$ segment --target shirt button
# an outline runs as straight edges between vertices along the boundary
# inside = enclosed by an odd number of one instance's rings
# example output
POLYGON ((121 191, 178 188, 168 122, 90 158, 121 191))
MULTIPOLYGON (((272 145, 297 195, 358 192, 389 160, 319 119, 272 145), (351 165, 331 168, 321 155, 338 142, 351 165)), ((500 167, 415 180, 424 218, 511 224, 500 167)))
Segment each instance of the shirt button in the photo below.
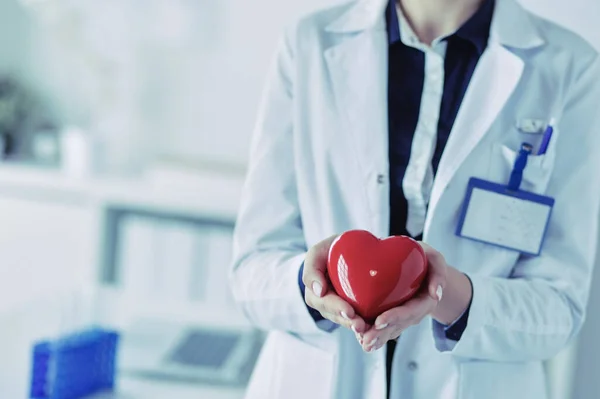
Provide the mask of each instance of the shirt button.
POLYGON ((442 78, 442 71, 438 69, 436 69, 430 75, 433 82, 438 83, 442 78))
POLYGON ((377 175, 377 183, 380 184, 384 184, 385 182, 385 176, 386 175, 381 174, 377 175))
POLYGON ((414 361, 410 361, 407 366, 410 371, 416 371, 418 367, 418 364, 414 361))

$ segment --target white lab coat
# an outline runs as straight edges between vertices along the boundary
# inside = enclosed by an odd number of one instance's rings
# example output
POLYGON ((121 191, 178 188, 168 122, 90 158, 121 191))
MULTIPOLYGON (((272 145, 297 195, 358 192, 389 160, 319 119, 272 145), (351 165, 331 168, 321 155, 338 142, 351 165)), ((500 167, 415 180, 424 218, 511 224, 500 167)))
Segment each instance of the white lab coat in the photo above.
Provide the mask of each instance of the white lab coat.
MULTIPOLYGON (((460 398, 465 399, 548 398, 542 361, 553 357, 575 337, 583 322, 596 249, 600 196, 600 120, 600 65, 597 53, 579 37, 527 12, 513 0, 497 0, 489 45, 477 66, 448 142, 433 185, 425 225, 424 240, 444 254, 448 263, 469 274, 473 282, 474 294, 467 327, 459 343, 447 342, 430 318, 404 332, 398 344, 392 381, 395 397, 406 399, 460 398), (467 183, 472 176, 506 184, 520 143, 526 139, 538 144, 541 137, 525 135, 516 128, 517 122, 530 118, 546 120, 556 118, 558 124, 547 154, 530 157, 521 188, 554 197, 556 201, 541 257, 525 257, 515 252, 459 238, 454 234, 467 183)), ((250 320, 257 326, 270 331, 246 395, 252 399, 383 399, 385 395, 385 349, 365 355, 352 333, 342 328, 329 333, 318 327, 308 313, 298 288, 297 275, 307 248, 330 235, 352 229, 366 229, 383 238, 389 231, 388 127, 387 120, 387 42, 384 13, 387 0, 364 0, 308 15, 288 31, 282 41, 267 86, 251 150, 251 159, 235 236, 235 258, 231 278, 234 295, 250 320)))

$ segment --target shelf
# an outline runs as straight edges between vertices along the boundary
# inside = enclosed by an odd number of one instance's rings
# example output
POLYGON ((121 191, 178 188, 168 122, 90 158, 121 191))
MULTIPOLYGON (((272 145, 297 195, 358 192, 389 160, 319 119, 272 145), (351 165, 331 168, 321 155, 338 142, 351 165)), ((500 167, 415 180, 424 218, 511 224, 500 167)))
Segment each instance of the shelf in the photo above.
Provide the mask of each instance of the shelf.
POLYGON ((83 178, 71 177, 57 170, 47 170, 33 167, 10 165, 0 165, 0 193, 29 200, 60 202, 92 203, 99 206, 130 209, 149 212, 166 213, 192 217, 214 216, 233 220, 237 213, 243 180, 243 176, 239 174, 197 171, 193 173, 155 173, 138 179, 94 178, 83 178))

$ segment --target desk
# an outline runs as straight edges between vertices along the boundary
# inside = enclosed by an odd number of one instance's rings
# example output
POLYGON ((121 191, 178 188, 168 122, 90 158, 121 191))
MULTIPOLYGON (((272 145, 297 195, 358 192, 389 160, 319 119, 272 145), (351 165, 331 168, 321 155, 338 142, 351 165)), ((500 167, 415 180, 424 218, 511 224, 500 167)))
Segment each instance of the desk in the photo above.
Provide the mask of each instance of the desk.
POLYGON ((119 386, 117 392, 96 395, 89 399, 164 399, 168 398, 185 399, 243 399, 244 391, 240 389, 232 389, 218 388, 195 385, 190 385, 175 383, 164 383, 124 378, 121 378, 118 383, 119 386))
MULTIPOLYGON (((30 361, 32 344, 37 340, 56 334, 59 328, 58 322, 60 309, 56 295, 44 298, 39 298, 24 305, 8 313, 0 313, 0 397, 14 399, 24 399, 28 397, 28 391, 31 365, 30 361)), ((167 398, 186 399, 242 399, 245 391, 239 388, 218 387, 195 384, 190 384, 162 382, 122 376, 117 379, 117 391, 113 393, 107 393, 96 395, 89 399, 163 399, 167 398)))
MULTIPOLYGON (((152 179, 72 178, 59 172, 26 167, 1 165, 0 170, 0 192, 2 199, 2 219, 5 233, 0 235, 0 249, 3 254, 0 272, 3 276, 0 287, 0 397, 14 399, 27 398, 30 373, 31 344, 40 339, 55 336, 72 320, 61 320, 61 294, 80 285, 88 286, 97 284, 99 274, 105 276, 114 273, 113 258, 117 244, 110 232, 117 229, 120 219, 128 214, 183 220, 195 223, 210 221, 225 226, 232 225, 237 210, 243 176, 204 172, 182 182, 175 179, 163 179, 158 182, 152 179)), ((242 390, 141 380, 123 377, 118 380, 119 393, 103 397, 113 399, 162 399, 166 398, 187 399, 238 399, 244 396, 242 390)))

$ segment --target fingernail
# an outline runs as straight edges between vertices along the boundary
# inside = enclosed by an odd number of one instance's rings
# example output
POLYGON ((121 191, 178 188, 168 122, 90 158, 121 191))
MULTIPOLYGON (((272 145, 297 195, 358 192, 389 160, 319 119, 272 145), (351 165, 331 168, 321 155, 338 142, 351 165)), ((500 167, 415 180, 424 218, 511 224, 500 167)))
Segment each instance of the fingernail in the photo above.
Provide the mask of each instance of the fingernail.
POLYGON ((350 319, 347 314, 343 311, 340 312, 342 317, 347 320, 351 320, 350 319))
POLYGON ((312 289, 315 295, 319 297, 321 297, 322 291, 322 286, 319 282, 315 281, 312 285, 312 289))
POLYGON ((354 333, 358 335, 358 333, 354 325, 351 325, 351 329, 354 333))
POLYGON ((436 292, 437 298, 438 296, 438 301, 441 301, 442 299, 443 293, 443 289, 441 285, 438 285, 436 292))
POLYGON ((388 323, 386 323, 376 326, 376 330, 381 330, 385 329, 388 325, 388 323))
POLYGON ((355 334, 355 336, 359 344, 362 345, 363 343, 362 336, 361 338, 360 334, 355 334))
POLYGON ((367 343, 367 347, 372 347, 378 340, 378 338, 374 338, 368 345, 367 343))

